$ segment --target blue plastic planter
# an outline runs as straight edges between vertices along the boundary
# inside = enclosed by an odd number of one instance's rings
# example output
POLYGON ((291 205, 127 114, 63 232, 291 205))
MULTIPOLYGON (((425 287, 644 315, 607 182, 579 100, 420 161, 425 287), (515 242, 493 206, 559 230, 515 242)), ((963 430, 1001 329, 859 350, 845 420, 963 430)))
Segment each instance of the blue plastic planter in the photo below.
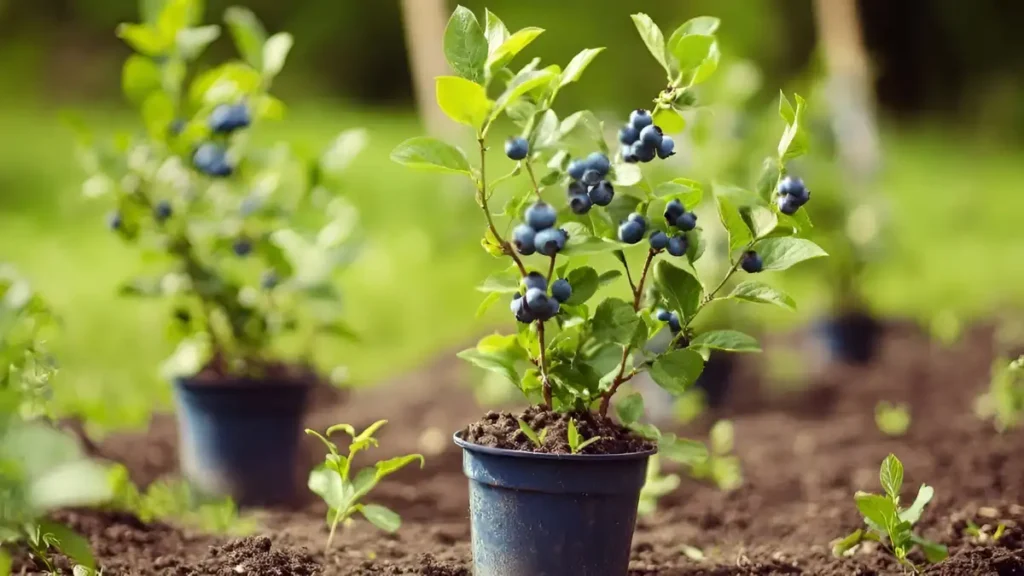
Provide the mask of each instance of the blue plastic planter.
POLYGON ((492 448, 465 442, 456 435, 455 441, 463 450, 463 469, 469 479, 472 544, 475 576, 623 576, 627 573, 640 491, 644 483, 648 458, 657 451, 616 455, 553 455, 492 448))
POLYGON ((818 332, 825 341, 829 355, 832 359, 852 364, 861 365, 868 364, 875 356, 882 331, 881 326, 872 316, 864 313, 849 313, 821 321, 818 325, 818 332))
POLYGON ((300 430, 310 383, 290 381, 263 381, 243 378, 215 383, 181 379, 175 381, 179 436, 179 454, 182 471, 187 479, 203 493, 231 497, 240 504, 262 506, 287 502, 296 495, 296 461, 301 434, 300 430))

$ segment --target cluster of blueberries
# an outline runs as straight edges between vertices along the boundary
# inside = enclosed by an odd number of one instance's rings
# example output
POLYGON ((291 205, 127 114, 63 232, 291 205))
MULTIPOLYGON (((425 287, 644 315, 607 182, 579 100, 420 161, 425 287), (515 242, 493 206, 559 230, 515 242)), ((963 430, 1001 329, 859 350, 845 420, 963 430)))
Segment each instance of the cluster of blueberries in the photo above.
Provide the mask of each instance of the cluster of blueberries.
POLYGON ((523 279, 524 293, 516 292, 510 306, 511 310, 519 322, 530 323, 536 320, 546 321, 558 314, 561 304, 565 302, 571 297, 572 291, 571 286, 566 279, 558 279, 551 283, 549 297, 547 279, 538 272, 534 271, 527 274, 523 279))
POLYGON ((801 179, 787 176, 780 181, 777 190, 777 205, 779 209, 783 214, 790 215, 794 214, 797 210, 809 201, 810 197, 810 192, 806 187, 801 179))
MULTIPOLYGON (((652 249, 656 251, 666 250, 671 256, 680 257, 685 255, 689 247, 685 233, 696 228, 697 217, 695 213, 686 211, 682 203, 677 199, 669 202, 665 208, 664 216, 669 227, 677 229, 681 233, 670 235, 658 230, 652 231, 649 237, 649 242, 652 249)), ((646 219, 640 213, 632 213, 625 222, 621 224, 618 230, 618 237, 620 241, 630 244, 635 244, 641 241, 647 229, 646 219)))
MULTIPOLYGON (((215 134, 227 135, 237 130, 248 127, 251 122, 251 114, 248 106, 245 102, 236 104, 221 104, 214 108, 207 121, 210 130, 215 134)), ((198 146, 193 155, 193 164, 198 171, 213 177, 227 177, 231 175, 234 169, 228 161, 226 148, 221 144, 214 142, 205 142, 198 146)))
POLYGON ((652 115, 646 109, 638 109, 631 112, 628 123, 620 130, 618 135, 621 146, 621 156, 626 163, 650 162, 656 157, 664 159, 674 155, 675 142, 670 136, 664 135, 662 129, 654 124, 652 115))
POLYGON ((682 329, 679 316, 674 312, 663 309, 658 309, 656 312, 656 318, 660 321, 667 323, 672 333, 675 334, 679 333, 682 329))
POLYGON ((575 213, 580 215, 588 213, 592 206, 608 206, 614 198, 614 189, 611 183, 606 178, 611 168, 610 161, 605 154, 598 152, 593 152, 584 159, 575 159, 569 163, 567 171, 571 179, 567 191, 570 209, 575 213))
POLYGON ((527 208, 524 215, 525 222, 516 226, 513 230, 513 243, 520 254, 529 255, 536 253, 546 256, 554 256, 565 247, 569 235, 565 230, 554 227, 557 217, 557 213, 553 206, 542 201, 538 201, 527 208))

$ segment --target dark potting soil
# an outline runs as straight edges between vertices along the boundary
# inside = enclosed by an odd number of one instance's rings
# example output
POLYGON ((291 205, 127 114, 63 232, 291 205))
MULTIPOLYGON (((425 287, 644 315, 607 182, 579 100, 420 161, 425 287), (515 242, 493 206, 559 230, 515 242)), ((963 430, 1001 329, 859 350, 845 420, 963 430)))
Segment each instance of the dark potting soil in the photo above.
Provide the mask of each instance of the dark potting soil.
MULTIPOLYGON (((900 575, 906 573, 885 551, 864 545, 847 558, 832 558, 830 542, 863 524, 852 499, 856 490, 879 492, 878 466, 888 453, 895 453, 906 466, 903 500, 909 502, 922 482, 933 486, 937 493, 916 528, 922 535, 949 546, 950 558, 925 570, 931 576, 1024 575, 1024 430, 1000 434, 972 413, 973 400, 987 385, 992 354, 990 329, 974 329, 950 349, 936 346, 912 327, 889 325, 876 359, 870 366, 832 365, 809 381, 807 390, 773 395, 757 384, 759 356, 742 356, 730 396, 723 407, 702 422, 679 432, 703 439, 715 417, 732 417, 744 484, 730 494, 684 477, 680 488, 660 501, 657 513, 639 521, 633 544, 629 576, 705 576, 791 574, 830 576, 900 575), (908 433, 900 437, 884 436, 874 425, 874 407, 879 400, 908 403, 913 416, 908 433), (968 522, 978 525, 986 536, 971 536, 968 522), (1006 526, 1001 539, 991 540, 998 525, 1006 526)), ((261 515, 258 541, 198 534, 159 523, 144 525, 129 516, 80 511, 58 515, 89 537, 106 576, 290 575, 360 576, 383 575, 468 576, 471 572, 467 482, 461 471, 461 452, 450 442, 450 431, 481 413, 463 384, 480 375, 448 357, 423 372, 354 393, 344 403, 315 405, 306 425, 319 429, 341 421, 361 427, 383 416, 391 421, 380 433, 381 444, 361 463, 417 450, 427 454, 426 468, 410 467, 383 481, 369 498, 402 514, 403 525, 396 535, 384 534, 361 520, 340 531, 330 551, 323 550, 327 534, 324 504, 312 501, 290 510, 274 510, 261 515), (238 561, 247 548, 269 561, 256 568, 238 561)), ((172 418, 158 418, 146 434, 112 436, 100 445, 101 453, 124 461, 138 480, 174 472, 175 433, 172 418)), ((311 443, 302 465, 308 470, 323 451, 311 443)), ((16 564, 14 573, 26 566, 23 560, 16 564)))
POLYGON ((309 366, 273 361, 264 362, 257 366, 253 367, 251 374, 237 374, 231 371, 222 358, 215 357, 198 373, 189 380, 193 383, 202 385, 233 386, 254 386, 267 383, 292 385, 297 386, 314 386, 320 379, 314 370, 309 366))
POLYGON ((573 420, 582 440, 600 438, 583 449, 581 454, 625 454, 645 451, 653 448, 653 444, 616 423, 610 418, 589 412, 582 412, 570 414, 557 413, 540 406, 531 406, 519 414, 491 411, 478 421, 466 427, 461 433, 461 438, 469 442, 489 447, 529 452, 555 454, 571 454, 568 438, 569 421, 573 420), (537 446, 521 428, 518 419, 522 419, 539 435, 546 430, 542 445, 537 446))

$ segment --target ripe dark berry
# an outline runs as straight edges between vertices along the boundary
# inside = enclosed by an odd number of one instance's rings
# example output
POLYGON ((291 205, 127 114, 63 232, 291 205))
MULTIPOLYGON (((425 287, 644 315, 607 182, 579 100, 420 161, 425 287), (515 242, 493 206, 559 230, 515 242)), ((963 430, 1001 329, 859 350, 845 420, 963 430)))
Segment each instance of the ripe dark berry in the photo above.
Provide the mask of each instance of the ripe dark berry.
POLYGON ((522 282, 526 289, 538 289, 543 291, 547 291, 547 281, 544 275, 539 272, 534 271, 530 272, 524 277, 522 282))
POLYGON ((653 124, 653 118, 647 110, 643 109, 637 109, 630 113, 629 121, 630 125, 638 131, 642 131, 645 127, 653 124))
POLYGON ((123 225, 123 219, 120 213, 116 211, 109 214, 107 218, 107 222, 108 226, 111 230, 120 230, 123 225))
POLYGON ((553 256, 563 249, 568 238, 567 234, 564 230, 552 228, 548 228, 537 233, 535 237, 535 248, 538 253, 547 256, 553 256))
POLYGON ((780 212, 787 215, 792 215, 796 213, 802 205, 800 201, 795 198, 797 197, 785 195, 777 197, 777 204, 780 212))
POLYGON ((593 152, 585 159, 588 169, 597 171, 602 177, 608 174, 611 166, 608 157, 604 154, 600 152, 593 152))
POLYGON ((267 270, 262 274, 260 283, 262 288, 266 290, 270 290, 276 287, 279 282, 279 278, 277 274, 274 270, 267 270))
POLYGON ((631 145, 639 139, 639 130, 628 124, 619 130, 618 137, 620 143, 626 145, 631 145))
POLYGON ((680 320, 678 314, 672 313, 670 319, 669 317, 668 323, 670 330, 674 335, 681 331, 680 320))
POLYGON ((513 244, 521 255, 532 255, 535 251, 534 244, 535 232, 533 228, 526 224, 518 224, 513 230, 513 244))
POLYGON ((247 239, 243 238, 239 238, 234 241, 232 248, 235 254, 240 257, 244 257, 250 254, 252 250, 252 243, 247 239))
POLYGON ((669 238, 668 243, 667 252, 672 256, 677 257, 681 257, 685 255, 688 249, 688 242, 685 236, 674 236, 669 238))
POLYGON ((228 163, 226 150, 220 145, 210 142, 205 142, 198 147, 193 156, 193 164, 197 170, 210 176, 219 177, 226 177, 231 175, 233 171, 233 167, 228 163))
POLYGON ((634 141, 634 145, 622 145, 620 148, 620 153, 624 162, 632 164, 639 162, 639 157, 636 155, 634 147, 635 143, 634 141))
POLYGON ((668 224, 674 226, 677 218, 685 212, 685 208, 679 199, 674 199, 667 203, 664 213, 664 216, 668 224))
POLYGON ((560 304, 558 300, 553 297, 548 297, 548 315, 544 320, 549 319, 557 315, 560 311, 560 304))
POLYGON ((657 156, 662 159, 665 159, 675 154, 674 150, 675 144, 673 139, 669 136, 663 136, 660 144, 657 149, 657 156))
POLYGON ((669 237, 663 232, 656 230, 650 234, 649 241, 651 248, 655 250, 664 250, 669 245, 669 237))
POLYGON ((542 201, 538 201, 530 206, 526 209, 524 218, 527 224, 537 232, 550 228, 555 224, 557 218, 557 214, 554 208, 550 205, 542 201))
POLYGON ((640 133, 640 140, 645 146, 650 147, 656 150, 661 145, 663 138, 661 129, 657 126, 652 124, 642 129, 640 133))
POLYGON ((588 213, 592 206, 592 199, 586 194, 577 194, 569 198, 569 204, 571 211, 576 214, 581 215, 588 213))
POLYGON ((574 159, 568 164, 567 172, 572 179, 577 180, 581 180, 587 168, 585 161, 581 159, 574 159))
POLYGON ((667 310, 663 309, 658 309, 656 312, 656 316, 657 320, 664 322, 668 322, 672 317, 673 313, 667 310))
POLYGON ((525 304, 525 299, 517 292, 510 304, 511 310, 515 316, 516 320, 522 323, 528 324, 534 321, 534 316, 525 304))
POLYGON ((677 217, 674 224, 679 230, 688 231, 692 230, 696 227, 697 219, 697 215, 692 212, 685 212, 677 217))
POLYGON ((529 145, 527 140, 522 137, 514 137, 508 139, 505 144, 505 154, 511 159, 516 161, 525 159, 529 152, 529 145))
POLYGON ((580 181, 574 181, 576 180, 570 182, 567 188, 567 194, 570 198, 577 195, 582 194, 587 194, 588 187, 580 181))
POLYGON ((646 228, 646 221, 645 217, 641 214, 637 212, 634 212, 628 215, 628 221, 636 222, 640 224, 646 228))
POLYGON ((806 187, 801 179, 790 176, 786 176, 778 183, 777 194, 780 195, 790 195, 799 197, 803 197, 806 191, 806 187))
POLYGON ((588 193, 592 203, 598 206, 608 206, 614 198, 614 189, 611 183, 606 180, 601 180, 596 186, 592 187, 588 193))
POLYGON ((211 131, 215 133, 227 134, 239 129, 249 126, 251 122, 251 115, 248 106, 244 103, 237 104, 221 104, 215 107, 208 119, 208 125, 211 131))
POLYGON ((551 284, 551 295, 559 302, 564 303, 571 297, 572 291, 571 285, 569 283, 566 279, 559 279, 551 284))
POLYGON ((620 241, 629 244, 636 244, 642 240, 646 229, 644 220, 634 220, 630 219, 620 225, 618 229, 618 237, 620 241))
POLYGON ((600 182, 602 178, 602 174, 596 170, 588 168, 584 173, 581 180, 585 185, 590 186, 594 186, 600 182))
POLYGON ((153 211, 155 219, 159 222, 166 221, 172 214, 172 208, 170 203, 165 200, 161 200, 156 205, 153 211))
POLYGON ((763 262, 761 257, 755 251, 751 250, 743 254, 741 262, 741 266, 743 270, 749 273, 757 273, 763 271, 763 262))
POLYGON ((543 315, 542 311, 546 309, 548 297, 545 290, 536 288, 529 288, 526 292, 524 297, 527 307, 537 315, 539 316, 543 315))
POLYGON ((636 156, 640 162, 647 163, 653 160, 656 156, 656 152, 655 148, 644 145, 642 141, 638 141, 632 145, 632 154, 636 156))

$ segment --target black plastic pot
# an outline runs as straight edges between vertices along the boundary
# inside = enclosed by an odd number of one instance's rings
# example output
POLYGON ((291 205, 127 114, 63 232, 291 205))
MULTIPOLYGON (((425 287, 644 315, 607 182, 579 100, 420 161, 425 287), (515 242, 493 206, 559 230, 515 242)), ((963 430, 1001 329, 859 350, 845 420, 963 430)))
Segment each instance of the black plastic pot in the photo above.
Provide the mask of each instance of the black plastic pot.
POLYGON ((875 318, 868 314, 860 312, 851 312, 827 319, 818 323, 817 330, 826 343, 827 350, 831 359, 858 365, 868 364, 873 360, 877 351, 882 333, 882 326, 875 318))
POLYGON ((313 381, 269 381, 241 378, 215 382, 181 379, 174 381, 179 434, 179 457, 182 470, 186 478, 203 493, 220 496, 230 496, 241 505, 267 506, 287 502, 296 495, 296 462, 307 395, 313 381))
POLYGON ((715 351, 711 354, 701 374, 694 383, 695 387, 704 391, 707 405, 711 407, 720 407, 727 396, 730 384, 736 363, 735 354, 715 351))
POLYGON ((463 470, 469 479, 472 546, 475 576, 624 576, 627 572, 640 492, 644 483, 648 458, 657 451, 612 455, 555 455, 491 448, 463 441, 456 433, 455 443, 463 449, 463 470))

